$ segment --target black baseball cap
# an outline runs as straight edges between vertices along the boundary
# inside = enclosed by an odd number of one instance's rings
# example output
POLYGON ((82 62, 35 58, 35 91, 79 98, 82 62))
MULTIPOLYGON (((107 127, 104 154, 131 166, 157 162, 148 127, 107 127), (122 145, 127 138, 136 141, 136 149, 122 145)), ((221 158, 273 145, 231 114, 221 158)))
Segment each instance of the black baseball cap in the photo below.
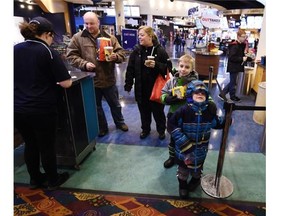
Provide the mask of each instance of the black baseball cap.
POLYGON ((50 32, 55 33, 54 28, 53 30, 53 26, 51 22, 45 18, 40 16, 39 16, 37 17, 36 17, 30 20, 29 24, 33 24, 32 23, 37 25, 38 27, 38 29, 37 30, 41 32, 50 32))

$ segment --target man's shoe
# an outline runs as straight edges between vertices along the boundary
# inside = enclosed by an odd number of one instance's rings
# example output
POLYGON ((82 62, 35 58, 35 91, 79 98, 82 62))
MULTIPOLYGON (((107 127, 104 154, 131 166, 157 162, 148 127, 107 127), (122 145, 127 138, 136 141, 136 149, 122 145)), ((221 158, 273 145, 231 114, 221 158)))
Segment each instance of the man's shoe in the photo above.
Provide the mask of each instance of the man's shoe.
POLYGON ((45 173, 41 173, 41 174, 40 178, 36 180, 37 179, 30 179, 30 189, 34 189, 44 187, 44 188, 47 187, 47 175, 45 173))
POLYGON ((232 101, 239 102, 242 100, 236 96, 234 96, 230 98, 232 101))
POLYGON ((194 191, 196 188, 200 183, 200 178, 193 178, 193 176, 188 184, 188 188, 190 192, 194 191))
POLYGON ((67 172, 63 172, 65 173, 62 173, 58 175, 58 179, 54 182, 53 183, 49 183, 48 188, 50 190, 54 190, 56 189, 61 185, 68 180, 69 176, 69 173, 67 172))
POLYGON ((169 157, 164 163, 164 167, 166 168, 170 168, 175 164, 174 157, 169 157))
POLYGON ((218 96, 218 98, 220 98, 223 102, 224 100, 224 99, 220 93, 218 96))
POLYGON ((125 132, 128 131, 128 126, 124 123, 118 126, 116 126, 117 128, 125 132))
POLYGON ((108 129, 104 130, 100 130, 98 134, 98 137, 102 137, 106 135, 108 133, 108 129))
POLYGON ((159 133, 159 137, 157 137, 161 140, 164 140, 165 138, 165 132, 163 133, 159 133))
POLYGON ((140 139, 144 139, 151 133, 149 132, 148 132, 142 131, 140 135, 140 139))

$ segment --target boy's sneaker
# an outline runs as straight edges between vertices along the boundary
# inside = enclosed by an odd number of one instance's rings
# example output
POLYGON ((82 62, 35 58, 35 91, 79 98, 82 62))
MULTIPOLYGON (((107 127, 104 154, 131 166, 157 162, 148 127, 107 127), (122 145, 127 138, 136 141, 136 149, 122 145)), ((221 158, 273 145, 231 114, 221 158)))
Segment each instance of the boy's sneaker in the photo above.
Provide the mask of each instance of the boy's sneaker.
POLYGON ((234 96, 230 98, 232 101, 239 102, 242 100, 236 96, 234 96))
POLYGON ((55 182, 51 183, 49 183, 48 188, 50 190, 54 190, 56 189, 61 185, 68 180, 69 176, 69 173, 67 172, 63 172, 65 173, 58 174, 58 178, 55 182))
POLYGON ((224 99, 221 95, 220 93, 218 96, 223 102, 224 100, 224 99))

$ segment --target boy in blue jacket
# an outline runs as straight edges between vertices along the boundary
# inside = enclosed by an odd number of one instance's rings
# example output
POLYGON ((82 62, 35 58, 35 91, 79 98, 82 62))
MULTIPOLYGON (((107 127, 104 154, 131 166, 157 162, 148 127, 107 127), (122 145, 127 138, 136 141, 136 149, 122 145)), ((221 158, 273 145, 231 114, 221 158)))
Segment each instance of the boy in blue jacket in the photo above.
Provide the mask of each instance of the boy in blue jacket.
POLYGON ((178 165, 177 176, 179 183, 179 195, 183 200, 188 198, 189 191, 192 191, 199 185, 205 159, 208 151, 208 147, 211 129, 223 129, 225 122, 216 114, 217 110, 215 103, 209 100, 209 94, 206 86, 202 81, 196 80, 191 82, 187 85, 186 96, 187 103, 176 110, 172 116, 168 120, 167 129, 175 143, 175 161, 178 165), (188 184, 187 180, 191 174, 191 178, 188 184))

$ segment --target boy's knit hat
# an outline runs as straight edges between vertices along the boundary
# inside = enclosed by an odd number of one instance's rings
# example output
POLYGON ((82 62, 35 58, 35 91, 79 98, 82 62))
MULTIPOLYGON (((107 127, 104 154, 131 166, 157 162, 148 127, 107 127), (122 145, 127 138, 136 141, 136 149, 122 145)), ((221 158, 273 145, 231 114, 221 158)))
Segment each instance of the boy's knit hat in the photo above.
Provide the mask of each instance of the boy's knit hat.
POLYGON ((208 89, 204 82, 199 80, 194 80, 187 84, 186 96, 187 102, 188 104, 191 103, 192 103, 199 106, 200 105, 203 105, 203 103, 207 104, 209 95, 208 89), (192 96, 193 94, 194 93, 198 91, 201 91, 205 93, 206 97, 206 101, 202 103, 200 104, 198 102, 194 101, 192 96))

